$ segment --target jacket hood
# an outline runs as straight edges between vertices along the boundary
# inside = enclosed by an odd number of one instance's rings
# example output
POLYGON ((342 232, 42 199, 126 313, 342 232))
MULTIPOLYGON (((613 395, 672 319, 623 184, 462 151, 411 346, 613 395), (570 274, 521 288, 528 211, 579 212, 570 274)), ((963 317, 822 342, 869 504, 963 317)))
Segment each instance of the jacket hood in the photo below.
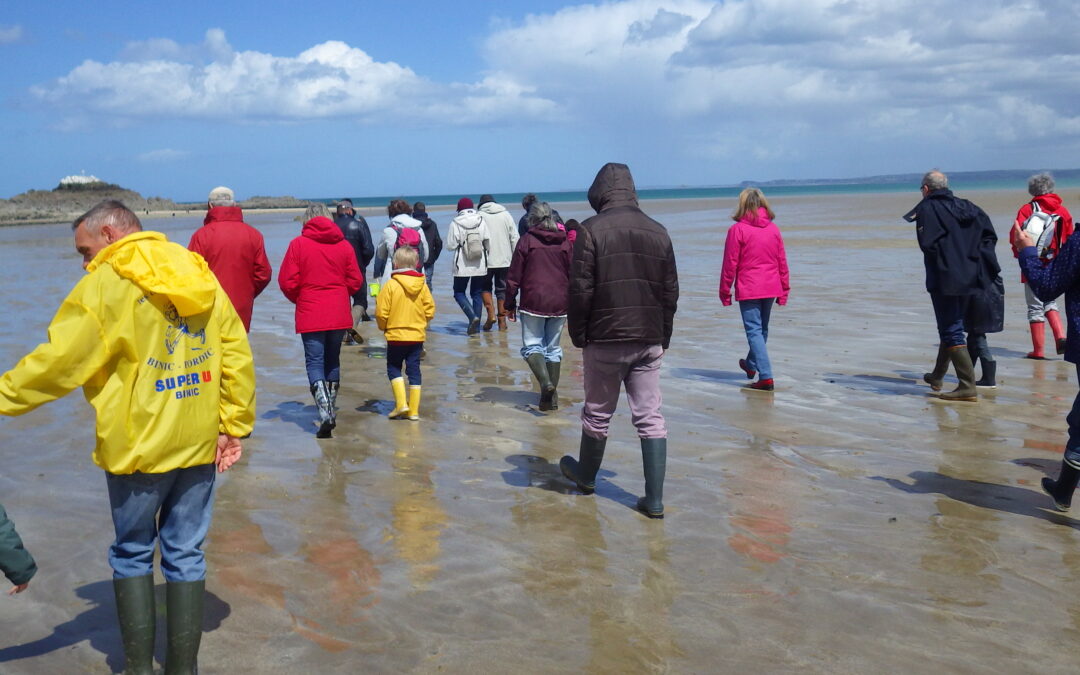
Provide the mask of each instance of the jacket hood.
POLYGON ((197 254, 191 253, 176 244, 168 242, 164 234, 150 231, 142 231, 125 236, 100 251, 87 267, 88 274, 103 265, 110 265, 119 276, 129 280, 145 292, 166 295, 182 317, 186 317, 209 311, 214 305, 218 282, 203 258, 197 254), (176 248, 183 250, 187 255, 176 255, 176 248))
POLYGON ((769 219, 767 211, 763 208, 759 207, 755 216, 749 213, 745 214, 740 221, 741 222, 748 225, 760 228, 764 228, 772 224, 772 221, 769 219))
POLYGON ((589 203, 597 213, 605 209, 620 206, 637 206, 638 202, 634 183, 628 165, 616 163, 607 163, 599 170, 588 192, 589 203))
POLYGON ((422 222, 407 214, 399 214, 389 221, 399 227, 408 227, 414 229, 420 229, 422 225, 422 222))
POLYGON ((974 223, 978 213, 974 204, 967 200, 956 198, 952 191, 948 189, 934 191, 927 195, 926 199, 938 202, 955 218, 960 225, 967 226, 974 223))
POLYGON ((331 244, 345 240, 341 230, 333 221, 326 217, 322 216, 317 216, 304 223, 302 231, 302 236, 324 244, 331 244))
POLYGON ((1034 198, 1033 201, 1037 202, 1042 210, 1052 212, 1056 212, 1061 206, 1062 202, 1062 198, 1058 195, 1054 193, 1048 193, 1034 198))
POLYGON ((496 202, 487 202, 479 206, 478 210, 489 215, 506 212, 507 210, 504 206, 496 202))
POLYGON ((411 300, 415 299, 426 285, 425 276, 419 272, 414 270, 396 270, 391 274, 391 279, 395 280, 402 285, 406 294, 411 300))
POLYGON ((457 216, 452 220, 461 227, 468 230, 475 229, 483 222, 481 217, 475 209, 466 209, 459 212, 457 216))
POLYGON ((204 225, 214 222, 220 222, 224 221, 233 222, 243 222, 243 211, 241 207, 235 206, 230 207, 222 206, 217 206, 209 208, 203 221, 204 225))
POLYGON ((535 227, 527 231, 526 236, 530 236, 534 237, 546 245, 559 244, 566 240, 567 235, 564 230, 547 230, 535 227))

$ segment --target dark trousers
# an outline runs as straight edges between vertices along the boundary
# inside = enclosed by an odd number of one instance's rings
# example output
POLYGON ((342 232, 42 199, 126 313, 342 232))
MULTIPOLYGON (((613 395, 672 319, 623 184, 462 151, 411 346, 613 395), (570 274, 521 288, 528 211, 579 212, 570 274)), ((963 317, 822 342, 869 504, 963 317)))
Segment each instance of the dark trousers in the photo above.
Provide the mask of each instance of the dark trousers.
POLYGON ((366 315, 368 307, 369 290, 367 284, 367 279, 366 270, 361 269, 361 274, 363 275, 365 282, 362 287, 361 290, 352 296, 352 302, 353 306, 360 306, 366 315))
POLYGON ((505 300, 506 280, 509 268, 488 268, 487 282, 485 290, 488 292, 493 292, 498 300, 505 300))
MULTIPOLYGON (((1065 453, 1065 460, 1075 468, 1080 468, 1080 392, 1079 390, 1073 403, 1072 408, 1067 417, 1068 432, 1069 437, 1065 453)), ((1078 379, 1080 379, 1080 364, 1077 364, 1077 371, 1078 379)))
POLYGON ((420 358, 424 343, 419 343, 388 343, 386 353, 387 372, 388 378, 392 380, 402 376, 403 363, 409 386, 421 386, 421 378, 420 358))
POLYGON ((963 322, 970 296, 958 296, 944 295, 936 291, 930 291, 940 342, 947 347, 954 347, 966 344, 963 322))
POLYGON ((305 363, 310 385, 321 380, 332 381, 340 381, 340 352, 341 346, 346 330, 334 330, 309 332, 301 334, 305 355, 305 363))
POLYGON ((968 332, 968 351, 970 352, 972 360, 980 359, 985 363, 996 362, 990 350, 987 339, 986 334, 982 333, 968 332))

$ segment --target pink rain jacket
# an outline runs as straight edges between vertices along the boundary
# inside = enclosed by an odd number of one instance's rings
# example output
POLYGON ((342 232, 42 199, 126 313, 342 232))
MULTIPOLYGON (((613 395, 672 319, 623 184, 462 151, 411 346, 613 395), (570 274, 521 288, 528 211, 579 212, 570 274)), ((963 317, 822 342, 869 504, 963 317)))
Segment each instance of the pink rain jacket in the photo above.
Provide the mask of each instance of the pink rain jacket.
POLYGON ((756 217, 748 214, 731 226, 726 238, 723 264, 719 289, 719 296, 724 306, 732 304, 731 287, 735 282, 737 301, 769 298, 776 298, 780 305, 786 305, 790 289, 789 273, 783 241, 778 227, 768 219, 765 209, 759 209, 756 217))

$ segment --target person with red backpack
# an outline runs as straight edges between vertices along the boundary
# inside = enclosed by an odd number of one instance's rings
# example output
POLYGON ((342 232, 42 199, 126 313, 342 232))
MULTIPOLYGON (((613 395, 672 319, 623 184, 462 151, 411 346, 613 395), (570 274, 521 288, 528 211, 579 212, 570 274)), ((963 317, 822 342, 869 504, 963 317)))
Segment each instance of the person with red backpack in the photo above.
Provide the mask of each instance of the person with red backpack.
MULTIPOLYGON (((1060 196, 1054 193, 1055 184, 1051 174, 1041 173, 1028 178, 1028 192, 1034 198, 1019 209, 1016 222, 1023 226, 1034 213, 1041 212, 1051 217, 1055 223, 1055 229, 1046 249, 1038 252, 1044 265, 1054 258, 1074 230, 1072 215, 1063 204, 1060 196)), ((1025 358, 1040 360, 1045 358, 1044 347, 1045 338, 1044 323, 1050 324, 1055 340, 1056 354, 1064 354, 1066 337, 1055 300, 1044 302, 1034 294, 1025 276, 1021 272, 1021 281, 1025 289, 1028 319, 1030 325, 1033 349, 1025 358)), ((1009 235, 1015 257, 1019 257, 1019 249, 1014 230, 1009 235)))
POLYGON ((428 257, 428 247, 422 232, 422 222, 412 217, 412 208, 405 200, 400 198, 390 201, 387 210, 390 221, 384 230, 376 250, 373 276, 383 285, 390 280, 392 264, 388 264, 396 250, 403 246, 409 246, 416 249, 419 255, 419 264, 418 271, 422 271, 423 265, 428 257))

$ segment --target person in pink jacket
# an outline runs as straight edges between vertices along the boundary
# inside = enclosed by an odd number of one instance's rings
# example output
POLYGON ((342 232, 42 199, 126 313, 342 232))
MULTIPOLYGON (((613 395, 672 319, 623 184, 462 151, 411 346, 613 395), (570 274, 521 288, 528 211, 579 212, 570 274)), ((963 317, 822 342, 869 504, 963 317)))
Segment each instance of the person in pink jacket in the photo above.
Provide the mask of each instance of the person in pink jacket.
POLYGON ((733 282, 749 346, 747 358, 738 360, 740 367, 751 380, 758 375, 758 380, 746 386, 753 390, 772 391, 774 387, 773 374, 766 347, 770 314, 774 301, 786 305, 790 289, 789 273, 783 241, 779 229, 772 221, 775 215, 762 192, 756 188, 747 188, 741 192, 733 219, 737 222, 728 229, 719 289, 719 296, 724 306, 731 306, 733 282))

